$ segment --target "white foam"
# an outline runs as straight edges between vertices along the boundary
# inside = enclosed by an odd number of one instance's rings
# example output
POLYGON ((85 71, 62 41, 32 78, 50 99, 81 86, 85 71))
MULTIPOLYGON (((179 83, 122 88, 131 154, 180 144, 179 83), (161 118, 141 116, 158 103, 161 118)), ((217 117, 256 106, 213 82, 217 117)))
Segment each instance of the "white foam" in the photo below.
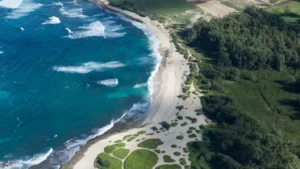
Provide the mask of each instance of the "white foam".
POLYGON ((50 18, 46 21, 42 23, 43 25, 48 24, 57 24, 61 23, 60 19, 58 17, 52 16, 53 17, 48 17, 50 18))
POLYGON ((122 63, 117 61, 112 61, 110 62, 105 63, 97 62, 88 62, 81 64, 83 65, 77 66, 54 66, 53 69, 55 71, 69 73, 74 73, 85 74, 94 71, 102 71, 106 69, 111 69, 123 67, 126 65, 122 63))
POLYGON ((138 120, 145 116, 145 113, 148 111, 149 105, 148 103, 135 103, 130 110, 129 110, 125 112, 125 116, 122 119, 126 121, 127 120, 138 120))
POLYGON ((65 30, 67 30, 69 34, 73 34, 73 33, 69 28, 65 28, 65 30))
POLYGON ((59 6, 63 6, 63 3, 61 2, 54 2, 53 5, 59 6))
POLYGON ((5 162, 0 162, 0 167, 4 169, 12 169, 29 168, 31 166, 36 165, 46 160, 49 155, 53 152, 53 149, 51 147, 46 153, 42 154, 37 154, 33 156, 33 157, 29 159, 19 160, 10 161, 3 163, 5 162))
POLYGON ((2 51, 0 51, 0 55, 4 54, 4 52, 2 51))
POLYGON ((147 83, 139 83, 141 84, 137 84, 132 88, 139 88, 144 87, 148 85, 147 83))
POLYGON ((1 0, 0 3, 0 7, 9 8, 16 8, 20 6, 22 2, 22 0, 1 0))
POLYGON ((42 6, 43 6, 42 4, 38 3, 27 3, 20 5, 18 8, 14 9, 13 10, 10 14, 5 17, 8 19, 16 19, 26 16, 30 13, 36 10, 42 6))
POLYGON ((86 18, 87 16, 83 14, 83 10, 82 8, 68 9, 64 8, 66 7, 61 7, 63 8, 59 8, 61 9, 59 10, 61 14, 67 17, 72 18, 86 18))
POLYGON ((149 37, 150 41, 151 41, 151 45, 150 47, 153 52, 152 52, 151 56, 155 57, 156 61, 156 65, 149 78, 147 84, 148 82, 148 87, 151 101, 153 101, 154 89, 153 90, 154 82, 154 78, 159 69, 161 63, 162 57, 159 51, 160 40, 159 40, 155 34, 148 29, 147 28, 146 26, 140 23, 133 21, 129 20, 126 18, 122 16, 121 18, 130 22, 135 26, 140 29, 143 30, 144 34, 149 37))
POLYGON ((81 31, 77 31, 73 32, 73 34, 68 36, 69 38, 74 39, 84 38, 91 37, 98 37, 105 36, 105 28, 103 24, 99 21, 96 21, 86 26, 80 27, 83 30, 81 31))
POLYGON ((110 87, 114 87, 118 85, 118 79, 114 78, 115 79, 109 79, 98 81, 97 80, 97 84, 106 86, 110 87))
POLYGON ((21 29, 19 30, 24 31, 24 28, 22 27, 19 28, 21 29))

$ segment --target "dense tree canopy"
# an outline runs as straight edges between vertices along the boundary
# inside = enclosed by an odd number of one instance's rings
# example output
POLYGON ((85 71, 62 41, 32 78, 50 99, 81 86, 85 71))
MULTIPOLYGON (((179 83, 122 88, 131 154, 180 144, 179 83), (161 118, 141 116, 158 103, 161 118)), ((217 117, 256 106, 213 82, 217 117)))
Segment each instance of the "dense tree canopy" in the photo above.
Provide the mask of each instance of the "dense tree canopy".
POLYGON ((219 65, 232 66, 249 69, 261 69, 269 67, 279 70, 283 69, 287 66, 300 68, 300 49, 299 40, 300 26, 297 24, 289 24, 284 22, 278 15, 269 13, 261 9, 250 7, 240 14, 233 14, 221 19, 214 19, 208 22, 206 21, 200 21, 192 28, 184 32, 184 36, 191 45, 205 52, 210 52, 210 56, 212 56, 219 65))

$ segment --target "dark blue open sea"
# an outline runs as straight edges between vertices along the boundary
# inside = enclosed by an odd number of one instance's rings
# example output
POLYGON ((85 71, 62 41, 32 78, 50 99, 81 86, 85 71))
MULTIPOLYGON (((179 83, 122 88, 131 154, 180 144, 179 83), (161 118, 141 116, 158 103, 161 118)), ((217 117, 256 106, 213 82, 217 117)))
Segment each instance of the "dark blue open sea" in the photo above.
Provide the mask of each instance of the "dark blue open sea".
POLYGON ((150 105, 151 81, 153 73, 156 69, 159 58, 157 50, 158 43, 155 37, 141 25, 130 21, 121 16, 105 11, 92 2, 76 2, 72 0, 24 0, 18 8, 12 8, 3 4, 19 0, 0 0, 0 53, 0 169, 28 168, 37 164, 44 163, 42 168, 56 168, 71 158, 81 145, 111 128, 116 121, 121 120, 126 122, 140 118, 145 115, 150 105))

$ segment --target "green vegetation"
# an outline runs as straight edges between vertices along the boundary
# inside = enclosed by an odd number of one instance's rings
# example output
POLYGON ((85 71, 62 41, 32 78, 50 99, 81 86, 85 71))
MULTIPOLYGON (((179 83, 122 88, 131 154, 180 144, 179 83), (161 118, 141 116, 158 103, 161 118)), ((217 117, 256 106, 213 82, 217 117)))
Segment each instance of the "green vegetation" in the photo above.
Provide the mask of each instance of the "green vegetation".
POLYGON ((180 165, 184 166, 185 165, 188 163, 186 162, 185 158, 180 158, 179 161, 180 165))
POLYGON ((177 148, 177 145, 173 144, 170 146, 173 148, 177 148))
POLYGON ((166 17, 169 19, 172 19, 178 22, 186 22, 187 18, 192 17, 191 13, 189 15, 185 13, 185 11, 190 10, 197 10, 196 6, 192 4, 188 3, 184 0, 163 0, 165 1, 157 0, 150 0, 152 1, 146 0, 109 0, 109 1, 111 5, 137 13, 143 16, 147 15, 148 16, 152 19, 158 20, 160 22, 164 22, 166 17))
POLYGON ((166 164, 165 165, 161 165, 155 168, 156 169, 182 169, 180 165, 176 164, 169 164, 171 165, 166 164))
POLYGON ((155 153, 160 154, 161 152, 161 150, 157 149, 155 149, 154 152, 157 152, 155 153))
POLYGON ((122 161, 107 154, 103 153, 102 153, 98 155, 94 163, 95 167, 99 169, 122 169, 122 161))
POLYGON ((176 139, 181 140, 184 138, 182 135, 178 135, 180 136, 176 136, 176 139))
POLYGON ((172 163, 176 161, 170 157, 172 156, 167 155, 164 155, 163 158, 164 162, 168 163, 172 163))
MULTIPOLYGON (((292 68, 300 67, 299 58, 300 52, 298 42, 298 34, 300 31, 300 26, 293 24, 287 24, 277 15, 271 14, 261 9, 251 8, 246 8, 243 13, 236 15, 230 15, 221 19, 214 19, 209 22, 203 21, 199 22, 192 28, 184 32, 184 36, 189 45, 194 46, 196 49, 204 51, 212 60, 216 64, 222 66, 233 66, 239 68, 243 68, 251 70, 256 69, 260 69, 273 68, 277 70, 283 70, 287 67, 292 68)), ((206 72, 210 78, 215 78, 218 72, 215 72, 210 70, 210 72, 206 72)), ((228 72, 229 78, 235 72, 228 72)))
POLYGON ((119 148, 124 147, 127 145, 124 143, 119 143, 114 145, 119 148))
POLYGON ((152 169, 156 164, 158 160, 158 158, 157 154, 148 150, 143 149, 139 149, 134 151, 128 156, 128 157, 125 161, 124 165, 124 169, 152 169))
POLYGON ((300 108, 299 96, 300 90, 300 51, 299 38, 300 28, 299 24, 286 22, 278 15, 269 13, 263 10, 251 7, 246 9, 243 13, 226 16, 222 19, 214 19, 209 22, 200 21, 191 29, 181 33, 189 46, 204 54, 201 63, 199 63, 200 73, 195 79, 200 88, 206 91, 206 95, 201 99, 205 115, 216 122, 206 127, 202 125, 198 126, 203 131, 203 142, 189 142, 188 147, 190 152, 189 157, 191 164, 191 168, 221 169, 294 169, 299 168, 300 146, 299 142, 300 138, 300 120, 299 116, 300 108))
POLYGON ((109 145, 104 148, 104 152, 110 154, 116 149, 116 146, 114 145, 109 145))
POLYGON ((184 107, 183 105, 178 105, 180 106, 176 106, 176 110, 177 109, 180 111, 185 108, 184 107))
POLYGON ((113 152, 113 156, 118 157, 118 158, 123 159, 129 154, 130 150, 129 149, 125 149, 121 148, 119 149, 118 149, 113 152))
POLYGON ((285 21, 290 22, 299 22, 300 20, 300 2, 294 1, 288 1, 290 2, 279 4, 281 5, 276 5, 267 9, 269 11, 273 13, 279 14, 285 21))
POLYGON ((163 142, 159 139, 155 139, 156 138, 152 139, 147 139, 141 142, 137 145, 139 147, 152 149, 156 149, 158 146, 163 144, 163 142))
POLYGON ((169 130, 170 126, 171 127, 169 123, 165 121, 164 121, 162 122, 161 123, 162 127, 167 130, 169 130))
POLYGON ((176 156, 180 156, 182 154, 179 152, 174 152, 173 154, 176 156))
POLYGON ((244 7, 238 6, 233 3, 229 2, 231 1, 222 0, 221 3, 224 5, 234 9, 238 11, 240 11, 244 10, 244 7))
POLYGON ((140 131, 136 134, 141 135, 146 133, 146 131, 144 130, 140 131))
POLYGON ((132 136, 132 134, 130 134, 125 136, 124 135, 123 140, 126 140, 132 136))
POLYGON ((198 136, 195 134, 191 134, 187 136, 190 138, 196 138, 198 136))
POLYGON ((173 127, 177 126, 178 123, 177 122, 173 122, 172 124, 171 122, 171 127, 173 127))
POLYGON ((181 124, 181 126, 185 126, 189 123, 185 122, 181 124))
POLYGON ((177 116, 178 121, 179 120, 183 120, 183 117, 181 116, 177 116))

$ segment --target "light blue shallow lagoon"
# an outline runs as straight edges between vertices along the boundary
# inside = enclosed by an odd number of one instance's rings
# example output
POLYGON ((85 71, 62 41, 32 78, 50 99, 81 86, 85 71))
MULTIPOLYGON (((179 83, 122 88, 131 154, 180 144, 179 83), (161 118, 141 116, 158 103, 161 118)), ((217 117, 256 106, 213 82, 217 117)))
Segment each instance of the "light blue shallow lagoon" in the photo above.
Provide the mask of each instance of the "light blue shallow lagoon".
POLYGON ((106 11, 100 8, 96 4, 87 1, 79 2, 68 0, 57 1, 49 0, 24 0, 19 7, 15 9, 0 7, 0 168, 12 169, 17 168, 28 168, 41 163, 41 168, 56 168, 71 158, 81 145, 111 128, 116 121, 122 121, 126 122, 141 118, 145 115, 150 105, 149 86, 152 75, 159 61, 156 50, 157 44, 155 38, 140 25, 127 20, 123 17, 106 11))

